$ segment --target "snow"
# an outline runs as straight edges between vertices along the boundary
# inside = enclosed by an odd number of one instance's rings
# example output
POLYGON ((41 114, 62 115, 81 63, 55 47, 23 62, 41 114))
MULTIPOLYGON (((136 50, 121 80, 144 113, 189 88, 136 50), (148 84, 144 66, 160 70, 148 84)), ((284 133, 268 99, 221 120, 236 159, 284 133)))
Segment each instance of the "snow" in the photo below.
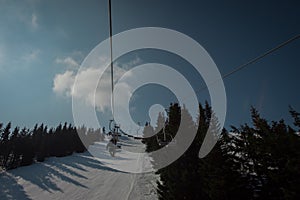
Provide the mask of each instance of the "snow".
MULTIPOLYGON (((44 163, 36 163, 32 165, 15 169, 5 172, 0 172, 0 199, 41 199, 45 200, 50 199, 70 199, 74 200, 79 199, 116 199, 120 200, 125 199, 135 200, 145 199, 143 200, 157 199, 156 189, 155 191, 157 177, 152 173, 143 173, 139 174, 126 172, 125 170, 132 171, 149 171, 151 170, 150 158, 145 154, 139 154, 121 149, 116 152, 116 157, 111 157, 106 148, 107 141, 102 142, 98 142, 91 146, 92 151, 97 150, 97 158, 93 157, 89 152, 82 153, 60 158, 55 157, 49 158, 44 163)), ((127 144, 135 144, 131 141, 128 141, 127 144)), ((142 147, 141 143, 135 146, 142 147)))
POLYGON ((139 141, 122 136, 119 140, 120 140, 119 144, 121 144, 122 148, 118 149, 115 157, 111 157, 108 151, 106 151, 106 146, 109 140, 109 137, 103 142, 96 142, 94 145, 90 146, 89 150, 94 157, 95 157, 106 166, 116 170, 130 173, 134 173, 151 172, 153 171, 150 157, 144 152, 145 146, 139 141))

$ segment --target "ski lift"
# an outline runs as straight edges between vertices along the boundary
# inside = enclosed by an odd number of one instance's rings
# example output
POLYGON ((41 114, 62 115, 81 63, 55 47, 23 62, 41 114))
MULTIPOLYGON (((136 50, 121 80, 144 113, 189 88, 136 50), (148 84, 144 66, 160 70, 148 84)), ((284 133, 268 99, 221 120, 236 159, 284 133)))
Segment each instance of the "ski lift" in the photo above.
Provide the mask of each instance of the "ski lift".
POLYGON ((120 125, 116 124, 114 120, 110 120, 109 127, 111 134, 112 132, 113 137, 114 135, 118 137, 121 136, 120 129, 120 125))
POLYGON ((112 23, 111 6, 111 0, 108 0, 108 5, 109 23, 110 49, 110 60, 111 78, 111 91, 112 97, 111 101, 112 105, 112 117, 113 119, 110 120, 109 125, 110 132, 111 132, 114 138, 115 136, 118 142, 122 132, 123 135, 125 135, 128 137, 131 137, 135 139, 140 139, 138 136, 138 134, 136 137, 132 135, 128 134, 121 130, 120 125, 116 124, 114 120, 114 77, 113 68, 114 70, 113 61, 113 57, 112 32, 112 23))

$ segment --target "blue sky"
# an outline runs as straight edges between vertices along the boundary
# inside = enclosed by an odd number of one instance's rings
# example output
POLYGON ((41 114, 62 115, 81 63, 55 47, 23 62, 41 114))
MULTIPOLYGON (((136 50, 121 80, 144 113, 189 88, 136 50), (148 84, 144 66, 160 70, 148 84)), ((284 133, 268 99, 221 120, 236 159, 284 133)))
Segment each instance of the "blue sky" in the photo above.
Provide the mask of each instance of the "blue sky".
MULTIPOLYGON (((107 1, 102 0, 76 1, 72 0, 53 1, 31 0, 18 1, 0 0, 0 121, 6 123, 10 120, 14 125, 31 127, 36 123, 44 123, 50 126, 54 126, 61 122, 73 122, 70 96, 66 94, 62 87, 60 91, 54 89, 55 78, 59 75, 66 75, 67 71, 75 73, 82 61, 97 44, 108 37, 107 1)), ((300 33, 299 3, 295 1, 276 2, 272 1, 208 1, 152 0, 112 0, 113 26, 114 34, 133 28, 152 26, 173 29, 181 32, 193 38, 205 48, 214 60, 222 74, 229 72, 239 65, 260 54, 293 36, 300 33)), ((300 111, 299 90, 300 58, 299 60, 300 41, 296 41, 260 61, 224 80, 227 96, 227 112, 226 127, 250 121, 249 109, 252 104, 254 106, 269 120, 290 119, 288 112, 288 105, 292 105, 296 110, 300 111)), ((125 55, 117 61, 120 66, 131 66, 132 61, 139 59, 138 63, 159 62, 173 67, 182 73, 188 78, 195 89, 204 86, 202 79, 194 73, 187 62, 170 53, 156 50, 142 50, 125 55)), ((167 105, 175 98, 166 89, 156 86, 146 86, 135 93, 136 97, 131 103, 134 108, 132 115, 138 121, 145 121, 147 116, 145 112, 152 103, 160 103, 167 105), (148 90, 156 91, 153 97, 148 90)), ((208 91, 197 94, 200 101, 209 100, 208 91)), ((107 119, 108 115, 99 113, 99 118, 107 119)))

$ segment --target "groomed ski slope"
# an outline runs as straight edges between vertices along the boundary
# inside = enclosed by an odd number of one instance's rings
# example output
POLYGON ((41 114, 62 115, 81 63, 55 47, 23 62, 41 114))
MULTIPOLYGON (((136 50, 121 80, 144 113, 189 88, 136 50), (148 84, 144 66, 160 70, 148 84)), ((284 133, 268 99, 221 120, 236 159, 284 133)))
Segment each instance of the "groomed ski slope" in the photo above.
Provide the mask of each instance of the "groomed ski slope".
MULTIPOLYGON (((43 163, 36 163, 32 165, 0 173, 0 200, 11 199, 37 199, 50 200, 55 199, 59 200, 63 199, 68 200, 82 199, 121 200, 126 199, 135 200, 142 200, 157 199, 155 187, 156 178, 153 173, 139 174, 135 174, 119 171, 117 166, 124 165, 127 169, 138 170, 142 170, 141 167, 145 168, 150 167, 149 163, 149 158, 145 157, 137 159, 134 153, 129 152, 122 149, 117 151, 116 157, 111 157, 106 148, 107 141, 96 143, 90 147, 98 150, 97 158, 93 157, 89 152, 58 158, 55 157, 49 158, 43 163), (108 166, 116 166, 115 170, 108 166)), ((142 143, 130 141, 132 145, 134 143, 142 147, 142 143)), ((127 145, 130 143, 128 139, 127 145)))

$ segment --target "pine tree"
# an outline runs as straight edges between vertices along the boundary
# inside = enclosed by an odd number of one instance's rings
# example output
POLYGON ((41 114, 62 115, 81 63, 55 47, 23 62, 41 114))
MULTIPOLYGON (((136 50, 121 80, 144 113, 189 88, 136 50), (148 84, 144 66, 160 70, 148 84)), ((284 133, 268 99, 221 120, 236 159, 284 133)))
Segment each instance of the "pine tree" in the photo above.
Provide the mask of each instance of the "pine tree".
POLYGON ((299 166, 300 158, 299 150, 300 140, 299 136, 296 135, 294 130, 287 126, 283 120, 276 122, 269 123, 264 119, 262 118, 256 109, 252 108, 251 111, 253 126, 253 128, 246 124, 242 126, 238 129, 234 127, 235 139, 234 137, 236 151, 236 155, 235 159, 241 164, 241 174, 247 177, 249 185, 252 190, 252 197, 259 199, 298 199, 299 195, 296 188, 299 188, 300 173, 296 166, 299 166))
POLYGON ((19 127, 15 127, 15 128, 12 133, 12 135, 10 139, 10 142, 12 146, 11 156, 11 160, 9 164, 9 169, 17 168, 19 166, 20 162, 21 153, 19 149, 20 142, 19 133, 19 127))
POLYGON ((24 166, 31 165, 33 163, 35 155, 33 143, 32 137, 29 131, 25 129, 24 128, 21 132, 22 138, 22 144, 21 149, 22 153, 22 157, 21 161, 20 166, 24 166))
POLYGON ((154 128, 149 124, 151 123, 146 123, 143 131, 143 139, 142 141, 145 145, 146 143, 146 152, 151 152, 158 149, 159 147, 158 143, 157 142, 156 136, 153 134, 155 133, 154 128))
MULTIPOLYGON (((160 199, 204 199, 205 197, 203 192, 199 189, 199 185, 201 185, 201 180, 197 171, 198 153, 199 149, 195 149, 193 143, 184 154, 177 160, 168 166, 162 169, 158 170, 157 174, 160 174, 160 182, 158 182, 158 193, 160 199)), ((175 104, 170 106, 168 113, 168 123, 166 127, 170 135, 171 133, 173 138, 180 127, 180 131, 184 131, 184 134, 190 134, 195 131, 195 124, 193 121, 191 116, 184 106, 181 110, 178 104, 175 104), (181 123, 180 125, 180 119, 182 118, 181 123)), ((183 147, 184 141, 176 141, 176 147, 183 147)))
POLYGON ((2 161, 2 165, 5 169, 9 168, 8 163, 10 155, 10 154, 12 150, 9 139, 10 131, 11 127, 11 123, 9 122, 4 129, 2 133, 1 139, 2 143, 2 156, 3 154, 2 161))

